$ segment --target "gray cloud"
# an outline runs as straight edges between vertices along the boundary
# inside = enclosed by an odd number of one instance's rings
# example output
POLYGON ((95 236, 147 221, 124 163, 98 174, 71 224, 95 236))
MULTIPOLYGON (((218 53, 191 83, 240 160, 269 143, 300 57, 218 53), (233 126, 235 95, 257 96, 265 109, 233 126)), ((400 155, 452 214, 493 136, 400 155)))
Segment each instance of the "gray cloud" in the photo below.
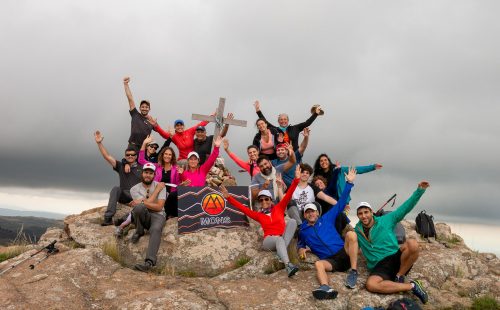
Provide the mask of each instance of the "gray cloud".
MULTIPOLYGON (((61 1, 46 3, 9 1, 0 14, 1 39, 3 47, 0 63, 0 98, 3 110, 0 120, 0 138, 2 142, 0 186, 56 187, 88 191, 107 191, 118 179, 100 156, 93 141, 92 130, 99 129, 105 134, 105 144, 114 156, 120 157, 128 137, 130 120, 121 80, 124 75, 132 76, 131 88, 137 101, 147 97, 152 103, 152 113, 164 128, 179 116, 189 122, 191 113, 211 113, 222 95, 227 98, 226 109, 252 124, 256 118, 252 104, 255 99, 261 99, 263 111, 271 120, 285 110, 294 124, 306 119, 312 104, 321 103, 327 114, 315 122, 305 160, 312 164, 319 153, 325 152, 345 164, 385 164, 381 171, 359 177, 353 199, 380 202, 396 191, 403 197, 409 195, 420 179, 430 179, 432 186, 422 201, 423 207, 440 214, 470 217, 500 218, 497 206, 500 167, 498 163, 500 127, 495 122, 499 114, 500 42, 497 35, 500 25, 495 15, 500 5, 495 1, 477 2, 406 3, 387 1, 372 3, 343 3, 327 2, 301 3, 256 1, 244 4, 232 1, 147 3, 90 1, 71 4, 61 1)), ((255 127, 231 128, 229 133, 232 149, 242 157, 255 132, 255 127)), ((246 175, 239 174, 240 184, 248 180, 246 175)), ((237 168, 230 164, 235 175, 237 168)))

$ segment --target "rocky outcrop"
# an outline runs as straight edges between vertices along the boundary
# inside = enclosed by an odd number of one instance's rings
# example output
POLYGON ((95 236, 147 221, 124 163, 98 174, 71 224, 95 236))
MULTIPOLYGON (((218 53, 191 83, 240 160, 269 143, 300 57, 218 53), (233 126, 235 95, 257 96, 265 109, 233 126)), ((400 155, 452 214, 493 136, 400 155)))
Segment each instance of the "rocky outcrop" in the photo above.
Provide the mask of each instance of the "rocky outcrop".
MULTIPOLYGON (((310 293, 317 285, 312 256, 301 264, 301 270, 294 278, 289 279, 274 254, 260 250, 261 236, 257 225, 251 224, 249 228, 243 228, 226 230, 214 229, 187 235, 178 235, 176 221, 169 220, 163 232, 158 264, 153 273, 147 274, 131 270, 128 266, 143 259, 148 239, 148 234, 136 244, 131 244, 128 240, 133 230, 125 237, 116 241, 112 238, 114 226, 102 227, 100 223, 104 209, 96 208, 75 216, 67 217, 65 230, 51 228, 42 238, 39 245, 44 245, 56 238, 59 252, 42 261, 32 269, 27 267, 42 256, 37 256, 22 263, 0 276, 0 303, 4 309, 239 309, 359 309, 365 306, 385 306, 402 295, 385 295, 369 293, 364 287, 367 273, 363 259, 359 258, 359 278, 357 288, 350 290, 344 286, 345 273, 330 273, 330 284, 340 292, 336 300, 316 301, 310 293), (122 258, 119 263, 110 258, 103 249, 109 242, 116 245, 122 258)), ((414 230, 414 223, 404 222, 408 238, 418 238, 421 251, 420 257, 410 273, 410 277, 420 279, 429 292, 430 300, 424 309, 463 308, 469 306, 473 298, 485 295, 500 297, 500 263, 496 255, 474 252, 467 248, 460 237, 452 233, 448 225, 436 224, 439 240, 421 240, 414 230)), ((33 249, 0 264, 1 271, 33 253, 33 249)), ((129 211, 128 207, 122 206, 118 216, 129 211)))

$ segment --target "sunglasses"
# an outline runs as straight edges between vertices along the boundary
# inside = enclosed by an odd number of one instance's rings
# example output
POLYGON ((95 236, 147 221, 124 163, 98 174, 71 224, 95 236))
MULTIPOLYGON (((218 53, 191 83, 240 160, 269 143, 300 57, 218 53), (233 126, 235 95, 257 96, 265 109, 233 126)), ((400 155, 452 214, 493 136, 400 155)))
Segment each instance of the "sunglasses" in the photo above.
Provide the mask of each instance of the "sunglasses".
POLYGON ((150 198, 149 197, 150 190, 148 187, 146 194, 146 199, 150 198))
POLYGON ((264 197, 266 198, 261 198, 257 199, 260 201, 258 202, 270 201, 272 200, 268 197, 264 197))
POLYGON ((148 145, 148 147, 150 147, 154 149, 158 149, 158 146, 154 145, 148 145))
POLYGON ((126 157, 134 157, 137 155, 135 154, 125 154, 126 157))

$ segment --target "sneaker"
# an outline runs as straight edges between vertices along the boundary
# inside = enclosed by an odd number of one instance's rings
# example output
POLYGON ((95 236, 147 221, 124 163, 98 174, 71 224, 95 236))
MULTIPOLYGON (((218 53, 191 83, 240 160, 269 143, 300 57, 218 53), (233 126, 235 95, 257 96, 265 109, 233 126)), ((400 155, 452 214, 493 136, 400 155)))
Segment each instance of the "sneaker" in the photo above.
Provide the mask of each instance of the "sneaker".
POLYGON ((312 293, 315 298, 320 300, 327 299, 333 299, 337 297, 338 293, 338 292, 334 290, 327 285, 321 285, 320 287, 314 290, 313 291, 312 293))
POLYGON ((394 282, 399 283, 405 283, 405 276, 403 275, 399 275, 401 276, 396 275, 394 282))
POLYGON ((358 274, 357 270, 355 270, 351 269, 346 277, 345 286, 351 289, 353 289, 355 288, 358 276, 358 274))
POLYGON ((288 277, 292 277, 299 269, 298 267, 289 262, 286 266, 286 270, 288 275, 288 277))
POLYGON ((138 242, 141 236, 141 235, 137 233, 133 233, 135 234, 131 237, 130 241, 135 244, 136 243, 138 242))
POLYGON ((118 238, 122 238, 123 234, 123 229, 119 226, 118 225, 115 229, 115 236, 118 238))
POLYGON ((142 272, 146 272, 150 271, 150 270, 153 266, 153 264, 151 260, 147 260, 143 263, 139 263, 134 266, 134 269, 142 272))
POLYGON ((420 281, 416 280, 413 280, 409 282, 413 284, 412 293, 417 297, 418 297, 423 304, 427 303, 428 299, 428 295, 426 291, 424 290, 422 285, 420 281))
POLYGON ((102 221, 101 226, 106 226, 113 225, 113 222, 111 217, 105 217, 103 223, 102 221))

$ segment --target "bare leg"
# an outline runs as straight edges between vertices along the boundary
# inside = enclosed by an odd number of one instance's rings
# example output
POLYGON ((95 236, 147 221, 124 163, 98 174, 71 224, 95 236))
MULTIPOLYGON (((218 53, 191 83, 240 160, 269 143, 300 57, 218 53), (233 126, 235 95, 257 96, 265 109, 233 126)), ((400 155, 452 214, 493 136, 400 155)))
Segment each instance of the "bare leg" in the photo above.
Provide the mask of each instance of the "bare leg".
POLYGON ((412 285, 409 283, 399 283, 387 280, 385 280, 381 277, 377 275, 373 275, 368 277, 366 284, 366 287, 368 291, 376 293, 382 293, 387 294, 400 292, 409 291, 412 289, 412 285))
POLYGON ((418 242, 414 239, 409 239, 400 247, 401 253, 402 251, 401 257, 401 261, 400 268, 397 274, 398 276, 403 275, 405 275, 416 261, 419 255, 419 249, 418 242))
POLYGON ((315 262, 315 265, 317 273, 317 277, 320 284, 321 285, 328 285, 329 281, 328 277, 326 272, 331 271, 332 271, 333 267, 332 266, 328 261, 324 260, 319 260, 315 262))
POLYGON ((345 243, 344 248, 350 259, 351 269, 357 269, 358 247, 358 242, 356 233, 354 231, 350 231, 346 233, 345 239, 345 243))

